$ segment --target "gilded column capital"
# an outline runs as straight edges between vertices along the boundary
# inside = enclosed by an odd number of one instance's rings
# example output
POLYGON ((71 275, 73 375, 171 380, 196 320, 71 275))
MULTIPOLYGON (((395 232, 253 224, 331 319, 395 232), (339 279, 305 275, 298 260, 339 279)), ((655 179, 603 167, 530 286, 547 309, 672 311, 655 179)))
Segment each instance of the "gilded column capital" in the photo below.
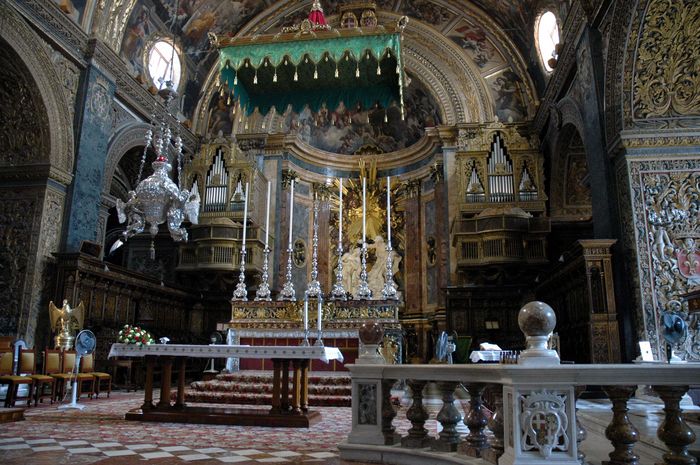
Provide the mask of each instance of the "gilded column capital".
POLYGON ((440 161, 436 161, 430 168, 430 173, 429 175, 434 184, 438 184, 444 181, 444 164, 440 161))
POLYGON ((418 179, 414 179, 410 180, 402 182, 402 189, 406 197, 410 199, 419 198, 421 191, 421 181, 418 179))
POLYGON ((313 191, 315 195, 319 200, 323 202, 328 201, 331 197, 331 189, 327 184, 323 183, 313 183, 313 191))
POLYGON ((287 169, 282 171, 282 175, 281 184, 283 189, 285 190, 289 188, 291 184, 292 180, 297 181, 298 181, 298 174, 294 171, 290 169, 287 169))

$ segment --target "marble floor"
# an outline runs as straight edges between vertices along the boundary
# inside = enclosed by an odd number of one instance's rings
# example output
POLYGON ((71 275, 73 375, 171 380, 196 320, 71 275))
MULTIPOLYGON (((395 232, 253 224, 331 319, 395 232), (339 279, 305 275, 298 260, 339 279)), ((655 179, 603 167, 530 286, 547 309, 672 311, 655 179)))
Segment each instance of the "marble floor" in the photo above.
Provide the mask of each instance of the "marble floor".
MULTIPOLYGON (((80 400, 87 407, 82 411, 57 409, 55 405, 41 405, 26 411, 26 421, 0 425, 0 463, 11 465, 82 464, 114 465, 135 464, 157 465, 162 464, 195 463, 203 465, 230 463, 245 465, 268 463, 339 465, 349 463, 340 459, 336 445, 347 437, 351 423, 351 409, 341 407, 318 407, 323 419, 308 429, 299 429, 128 422, 123 419, 124 412, 141 404, 143 394, 115 392, 110 399, 80 400)), ((635 449, 642 465, 659 462, 664 446, 655 438, 662 406, 655 398, 641 397, 630 402, 630 417, 643 439, 635 449)), ((588 433, 588 438, 582 445, 590 464, 599 464, 611 449, 603 434, 611 416, 608 401, 579 401, 579 415, 588 433)), ((437 434, 439 424, 433 419, 439 407, 438 399, 427 399, 432 419, 425 424, 431 434, 437 434)), ((403 435, 410 426, 405 416, 407 402, 403 402, 394 424, 403 435)), ((700 423, 692 424, 700 438, 700 423)), ((465 463, 486 463, 477 459, 465 463)), ((459 427, 466 434, 466 427, 459 427)))

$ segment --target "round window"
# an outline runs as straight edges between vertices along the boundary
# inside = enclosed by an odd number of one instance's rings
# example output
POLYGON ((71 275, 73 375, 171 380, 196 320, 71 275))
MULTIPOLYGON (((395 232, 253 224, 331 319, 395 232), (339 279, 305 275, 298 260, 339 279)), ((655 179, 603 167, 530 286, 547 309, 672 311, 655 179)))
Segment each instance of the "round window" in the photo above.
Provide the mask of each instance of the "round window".
POLYGON ((181 65, 180 58, 172 43, 164 40, 158 40, 152 47, 148 55, 148 68, 151 79, 154 84, 159 90, 166 86, 167 81, 172 81, 173 88, 177 89, 180 81, 181 73, 181 65))
POLYGON ((559 29, 556 16, 552 11, 546 11, 538 18, 536 29, 536 40, 539 54, 544 67, 547 72, 553 71, 553 67, 549 63, 550 59, 555 58, 555 51, 556 47, 559 43, 559 29))

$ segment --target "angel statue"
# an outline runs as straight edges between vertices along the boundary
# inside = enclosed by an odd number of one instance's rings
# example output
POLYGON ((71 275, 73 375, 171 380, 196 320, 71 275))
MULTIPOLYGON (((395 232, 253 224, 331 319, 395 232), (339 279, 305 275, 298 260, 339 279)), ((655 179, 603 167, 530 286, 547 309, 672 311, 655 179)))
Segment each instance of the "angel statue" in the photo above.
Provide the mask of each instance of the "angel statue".
POLYGON ((83 327, 84 317, 84 307, 82 302, 76 307, 72 309, 67 300, 64 299, 62 308, 57 308, 52 301, 49 304, 50 319, 52 331, 56 334, 55 339, 55 347, 70 351, 73 345, 75 337, 75 331, 79 330, 83 327))

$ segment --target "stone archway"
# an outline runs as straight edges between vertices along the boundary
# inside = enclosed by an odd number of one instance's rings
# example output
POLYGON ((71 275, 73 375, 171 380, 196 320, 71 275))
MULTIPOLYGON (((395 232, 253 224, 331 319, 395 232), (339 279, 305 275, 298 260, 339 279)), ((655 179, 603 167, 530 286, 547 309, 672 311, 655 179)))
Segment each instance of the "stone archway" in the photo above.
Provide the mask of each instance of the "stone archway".
POLYGON ((73 127, 69 108, 61 84, 50 59, 41 46, 41 38, 32 31, 13 9, 3 4, 0 8, 3 24, 0 30, 0 167, 0 252, 0 330, 3 334, 24 338, 30 346, 48 336, 48 320, 45 309, 53 290, 53 283, 45 277, 50 274, 51 254, 59 250, 64 211, 65 189, 72 179, 73 159, 73 127))
POLYGON ((0 38, 8 44, 2 48, 8 48, 14 51, 20 59, 26 71, 26 76, 35 83, 36 98, 43 102, 48 121, 47 127, 49 143, 44 158, 37 163, 31 164, 41 164, 50 177, 64 185, 68 185, 71 181, 74 162, 74 147, 73 124, 68 102, 61 84, 62 80, 57 74, 51 60, 40 45, 42 40, 39 36, 30 29, 13 9, 5 5, 0 7, 0 15, 3 19, 4 23, 0 31, 0 38))

